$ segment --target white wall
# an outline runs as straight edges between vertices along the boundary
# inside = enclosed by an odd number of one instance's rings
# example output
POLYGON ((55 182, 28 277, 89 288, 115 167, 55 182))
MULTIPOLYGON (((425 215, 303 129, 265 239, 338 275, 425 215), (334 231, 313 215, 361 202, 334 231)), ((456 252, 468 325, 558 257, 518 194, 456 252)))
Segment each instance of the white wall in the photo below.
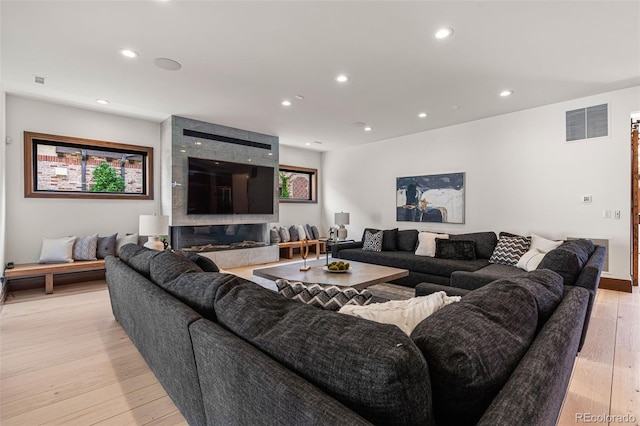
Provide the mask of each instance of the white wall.
POLYGON ((302 224, 316 225, 320 232, 321 236, 327 236, 327 230, 322 225, 322 220, 321 205, 324 195, 322 183, 322 173, 321 169, 322 155, 320 152, 295 148, 289 146, 279 145, 279 160, 281 165, 295 166, 309 168, 313 168, 318 170, 318 182, 317 195, 318 203, 279 203, 279 223, 270 225, 287 226, 302 224))
POLYGON ((324 191, 323 217, 326 224, 331 222, 333 212, 342 210, 351 213, 351 223, 348 227, 350 237, 359 239, 365 227, 433 230, 457 233, 490 230, 527 234, 534 233, 557 239, 573 236, 610 239, 609 273, 604 275, 629 280, 630 270, 630 113, 640 108, 640 87, 622 90, 392 139, 349 149, 324 153, 322 164, 322 179, 324 191), (397 222, 395 214, 395 191, 396 177, 444 173, 466 172, 466 221, 465 225, 397 222), (570 143, 565 142, 565 111, 603 103, 610 103, 610 137, 570 143), (603 209, 621 210, 622 216, 620 220, 603 218, 603 209), (584 194, 593 195, 593 202, 587 205, 581 202, 584 194))
POLYGON ((69 107, 15 96, 6 95, 6 134, 13 139, 13 143, 6 146, 6 201, 7 205, 6 224, 6 260, 18 263, 37 261, 40 253, 42 237, 56 237, 68 235, 84 236, 92 234, 109 235, 116 232, 125 233, 138 232, 138 215, 160 213, 160 123, 69 107), (105 200, 24 198, 23 151, 23 131, 28 131, 154 147, 154 200, 105 200))

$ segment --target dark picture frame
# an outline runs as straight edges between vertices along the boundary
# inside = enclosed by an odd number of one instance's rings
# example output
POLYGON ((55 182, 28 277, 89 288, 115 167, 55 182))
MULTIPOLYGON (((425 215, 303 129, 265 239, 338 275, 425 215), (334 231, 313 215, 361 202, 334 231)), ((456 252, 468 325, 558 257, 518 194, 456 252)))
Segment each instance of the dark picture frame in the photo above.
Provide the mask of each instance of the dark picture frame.
POLYGON ((431 222, 461 224, 465 224, 465 172, 403 177, 396 178, 396 220, 411 222, 431 222))
POLYGON ((25 131, 24 136, 24 197, 29 198, 64 198, 152 200, 154 196, 153 191, 153 148, 142 146, 25 131))

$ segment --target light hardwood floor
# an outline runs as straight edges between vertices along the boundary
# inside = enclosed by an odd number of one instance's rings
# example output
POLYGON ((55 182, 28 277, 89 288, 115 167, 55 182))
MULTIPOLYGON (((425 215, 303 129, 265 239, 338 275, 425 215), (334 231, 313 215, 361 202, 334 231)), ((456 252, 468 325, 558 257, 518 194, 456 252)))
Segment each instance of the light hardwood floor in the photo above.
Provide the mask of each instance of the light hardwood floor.
MULTIPOLYGON (((12 293, 0 313, 0 424, 27 426, 44 424, 95 425, 186 425, 184 420, 112 315, 105 281, 95 281, 86 283, 56 286, 54 295, 45 295, 42 290, 26 290, 12 293)), ((585 346, 577 359, 559 425, 574 425, 582 423, 575 415, 583 413, 593 416, 614 415, 635 416, 635 422, 613 422, 609 424, 638 424, 640 417, 640 300, 637 290, 632 294, 601 290, 598 294, 585 346)), ((251 268, 236 268, 233 273, 252 279, 251 268)))

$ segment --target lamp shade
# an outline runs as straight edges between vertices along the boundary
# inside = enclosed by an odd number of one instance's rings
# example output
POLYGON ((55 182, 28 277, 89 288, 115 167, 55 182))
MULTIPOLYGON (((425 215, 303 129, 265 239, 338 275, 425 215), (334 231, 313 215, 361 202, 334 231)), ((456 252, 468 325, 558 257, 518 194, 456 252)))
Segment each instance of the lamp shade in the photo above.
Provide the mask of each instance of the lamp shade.
POLYGON ((140 215, 139 220, 139 235, 152 236, 167 235, 168 231, 169 217, 167 216, 151 215, 140 215))
POLYGON ((335 213, 334 218, 334 223, 340 225, 344 225, 349 224, 349 213, 341 212, 339 213, 335 213))

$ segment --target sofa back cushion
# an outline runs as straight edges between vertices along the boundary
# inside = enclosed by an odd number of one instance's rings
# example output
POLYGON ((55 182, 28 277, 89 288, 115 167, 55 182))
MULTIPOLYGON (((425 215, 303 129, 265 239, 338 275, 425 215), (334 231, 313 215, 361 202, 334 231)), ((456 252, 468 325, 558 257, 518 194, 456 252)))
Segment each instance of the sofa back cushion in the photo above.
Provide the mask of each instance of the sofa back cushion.
POLYGON ((447 425, 476 424, 491 402, 506 382, 535 337, 539 318, 539 306, 545 316, 559 304, 562 296, 560 276, 549 271, 533 271, 533 279, 524 277, 510 278, 496 281, 472 292, 463 297, 461 301, 444 307, 417 325, 411 336, 424 355, 428 365, 432 388, 435 420, 437 424, 447 425))
POLYGON ((158 283, 158 286, 162 288, 176 298, 190 307, 204 317, 215 322, 217 319, 215 311, 215 301, 219 292, 226 291, 232 287, 243 284, 249 281, 235 275, 212 272, 191 272, 193 273, 182 274, 170 281, 158 283))
POLYGON ((219 269, 213 260, 205 256, 202 256, 196 253, 187 251, 185 252, 179 252, 183 255, 192 261, 205 272, 219 272, 219 269))
POLYGON ((151 259, 160 254, 161 252, 149 249, 145 247, 134 244, 126 244, 120 248, 119 253, 120 259, 137 272, 150 279, 151 259))
POLYGON ((220 324, 312 383, 328 394, 373 423, 387 425, 433 424, 431 412, 431 390, 427 366, 420 352, 410 339, 396 326, 377 323, 330 311, 326 311, 288 299, 252 283, 248 283, 231 288, 217 298, 215 309, 220 324))
POLYGON ((563 277, 565 285, 574 285, 587 262, 594 250, 594 244, 589 240, 582 239, 580 240, 574 240, 566 241, 557 248, 548 252, 537 267, 538 270, 544 269, 548 269, 556 272, 563 277))
POLYGON ((203 272, 203 270, 194 262, 183 255, 166 250, 153 257, 150 262, 150 277, 153 282, 159 285, 166 283, 173 280, 184 273, 199 272, 203 272))
POLYGON ((475 250, 477 258, 488 259, 491 257, 498 241, 496 234, 491 231, 488 232, 481 232, 453 235, 455 234, 449 234, 449 239, 455 240, 475 241, 475 250))
POLYGON ((414 252, 417 246, 419 232, 414 229, 409 230, 399 230, 397 236, 397 250, 401 251, 414 252))

